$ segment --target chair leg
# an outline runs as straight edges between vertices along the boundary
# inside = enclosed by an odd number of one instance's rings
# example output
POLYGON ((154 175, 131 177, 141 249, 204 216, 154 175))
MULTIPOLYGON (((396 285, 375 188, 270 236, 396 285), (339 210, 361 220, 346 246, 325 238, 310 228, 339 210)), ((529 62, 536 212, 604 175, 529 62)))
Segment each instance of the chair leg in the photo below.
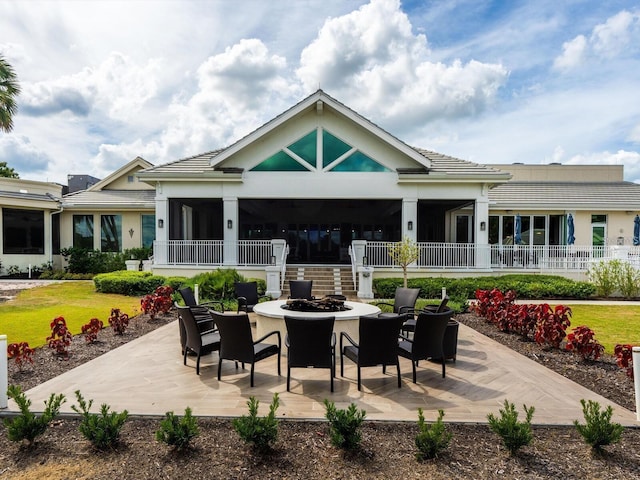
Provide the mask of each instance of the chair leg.
POLYGON ((413 373, 413 382, 415 385, 416 381, 416 371, 417 361, 412 361, 413 373))
POLYGON ((250 380, 250 386, 253 387, 254 387, 254 369, 255 363, 251 363, 250 380))
POLYGON ((287 366, 287 390, 289 393, 290 389, 290 368, 291 367, 287 366))
POLYGON ((358 364, 357 371, 357 383, 358 391, 361 391, 361 369, 359 365, 358 364))
POLYGON ((201 357, 200 350, 197 355, 196 365, 196 369, 197 375, 200 375, 200 359, 201 357))
POLYGON ((445 375, 446 361, 443 354, 442 359, 442 378, 445 378, 445 375))
POLYGON ((401 388, 401 377, 400 364, 398 359, 396 366, 397 366, 398 388, 401 388))
POLYGON ((278 362, 277 364, 278 376, 281 376, 281 353, 279 349, 278 354, 278 362))
POLYGON ((186 365, 187 363, 187 359, 188 349, 185 347, 183 351, 183 365, 186 365))
POLYGON ((344 366, 343 355, 341 351, 340 358, 341 376, 342 377, 344 377, 344 366))
POLYGON ((217 378, 219 382, 221 378, 221 370, 222 362, 222 358, 219 358, 218 367, 218 373, 217 378))

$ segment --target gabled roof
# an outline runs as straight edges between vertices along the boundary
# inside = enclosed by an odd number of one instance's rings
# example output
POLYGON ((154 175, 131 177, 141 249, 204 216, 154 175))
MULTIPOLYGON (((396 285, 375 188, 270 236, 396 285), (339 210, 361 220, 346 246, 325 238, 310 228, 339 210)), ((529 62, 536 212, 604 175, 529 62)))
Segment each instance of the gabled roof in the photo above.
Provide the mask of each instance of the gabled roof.
POLYGON ((640 185, 632 182, 524 182, 512 181, 493 188, 489 193, 490 202, 502 209, 515 210, 519 209, 536 210, 584 210, 601 211, 612 210, 627 211, 640 209, 640 185))
POLYGON ((211 160, 211 166, 217 166, 228 158, 285 123, 310 110, 329 108, 352 121, 425 167, 429 168, 430 164, 428 160, 396 137, 381 128, 319 89, 319 90, 265 124, 231 145, 211 160))
POLYGON ((130 173, 130 172, 153 167, 153 164, 138 156, 112 173, 104 179, 89 187, 87 190, 92 191, 98 191, 106 189, 109 185, 130 173))
POLYGON ((111 209, 126 210, 155 209, 155 190, 111 190, 93 191, 90 189, 66 195, 62 199, 62 207, 66 209, 94 209, 104 210, 111 209))

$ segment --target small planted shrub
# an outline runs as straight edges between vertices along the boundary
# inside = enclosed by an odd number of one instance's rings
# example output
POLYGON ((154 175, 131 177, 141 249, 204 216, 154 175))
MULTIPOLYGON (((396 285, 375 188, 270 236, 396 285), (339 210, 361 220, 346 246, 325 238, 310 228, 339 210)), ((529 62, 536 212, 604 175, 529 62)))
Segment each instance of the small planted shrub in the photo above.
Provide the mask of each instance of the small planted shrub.
POLYGON ((614 348, 614 354, 616 358, 616 364, 621 368, 626 369, 626 373, 628 377, 633 378, 634 376, 633 363, 633 357, 632 353, 633 345, 629 344, 617 344, 614 348))
POLYGON ((81 327, 81 331, 85 338, 87 344, 93 343, 97 341, 97 334, 104 328, 103 322, 96 318, 92 318, 89 322, 81 327))
POLYGON ((19 370, 22 372, 23 364, 27 362, 33 364, 33 356, 34 350, 29 346, 28 342, 21 342, 17 343, 12 343, 7 346, 7 354, 8 358, 13 358, 19 370))
POLYGON ((96 449, 103 450, 117 446, 121 430, 128 417, 127 409, 121 412, 109 412, 110 409, 108 405, 102 404, 100 414, 91 414, 90 411, 93 401, 86 402, 78 389, 75 393, 79 406, 73 405, 71 408, 77 413, 81 415, 81 421, 79 430, 85 438, 89 440, 96 449))
POLYGON ((244 442, 253 446, 257 451, 262 452, 269 451, 277 438, 278 428, 278 421, 275 416, 276 411, 279 405, 279 398, 276 392, 270 405, 269 414, 263 417, 258 417, 258 410, 259 402, 255 397, 251 396, 247 403, 249 411, 249 415, 244 415, 241 417, 234 419, 232 423, 235 430, 244 442))
POLYGON ((566 350, 570 351, 574 351, 580 355, 583 360, 597 360, 604 352, 604 347, 595 339, 593 330, 586 326, 578 326, 567 337, 566 350))
POLYGON ((192 416, 192 411, 188 406, 185 410, 185 415, 181 418, 177 416, 172 412, 167 412, 163 420, 161 421, 159 430, 157 430, 155 436, 157 441, 162 442, 179 450, 188 447, 192 439, 199 435, 199 430, 196 418, 192 416))
POLYGON ((612 423, 611 421, 613 410, 610 405, 602 412, 599 403, 591 400, 587 401, 583 399, 581 401, 585 422, 584 426, 577 421, 579 420, 574 420, 574 424, 579 434, 584 438, 585 442, 595 450, 600 451, 603 446, 609 445, 619 441, 624 427, 618 423, 612 423))
POLYGON ((418 424, 419 432, 415 439, 415 444, 418 450, 416 457, 419 461, 436 458, 440 452, 447 448, 452 437, 452 433, 448 432, 442 420, 445 412, 441 409, 437 410, 439 415, 435 423, 431 424, 427 424, 424 418, 423 411, 420 407, 418 410, 418 424))
POLYGON ((526 421, 518 421, 518 414, 513 403, 509 403, 505 398, 504 405, 504 409, 499 410, 501 416, 497 417, 491 413, 487 417, 490 429, 501 437, 504 447, 509 451, 510 455, 514 455, 523 446, 529 445, 533 438, 531 427, 531 421, 535 409, 533 406, 528 409, 524 404, 524 410, 526 414, 526 421))
POLYGON ((325 416, 329 422, 330 434, 331 443, 335 446, 347 450, 352 450, 360 447, 361 437, 360 428, 366 416, 365 410, 358 410, 355 404, 351 403, 347 409, 336 409, 335 404, 325 398, 324 403, 326 410, 325 416))
POLYGON ((113 328, 114 333, 117 335, 123 335, 127 328, 129 323, 129 317, 126 313, 122 313, 118 308, 112 308, 110 316, 108 320, 109 325, 113 328))
POLYGON ((591 282, 595 285, 597 296, 608 297, 615 291, 619 281, 619 273, 622 262, 616 259, 615 260, 601 261, 593 263, 589 268, 587 272, 587 276, 591 282))
POLYGON ((151 320, 154 320, 158 313, 167 313, 171 308, 173 304, 172 296, 173 290, 170 286, 160 286, 155 289, 154 293, 144 296, 141 300, 141 308, 144 313, 149 315, 151 320))
POLYGON ((56 351, 56 354, 68 359, 69 355, 68 349, 71 344, 73 337, 67 327, 65 319, 61 316, 56 318, 50 323, 51 335, 47 338, 48 346, 56 351))
POLYGON ((9 440, 17 442, 27 440, 29 446, 33 445, 37 437, 44 433, 53 419, 58 415, 61 405, 65 402, 65 398, 63 394, 56 395, 52 393, 48 401, 45 401, 45 409, 41 416, 37 416, 30 411, 31 402, 22 391, 20 386, 12 385, 8 387, 7 395, 16 402, 20 410, 20 415, 14 418, 6 418, 2 421, 6 427, 9 440))
POLYGON ((571 308, 567 306, 558 305, 553 309, 547 304, 541 304, 536 306, 536 314, 538 318, 534 339, 539 345, 548 345, 554 348, 559 349, 562 342, 566 336, 566 331, 570 324, 570 318, 572 314, 571 308))

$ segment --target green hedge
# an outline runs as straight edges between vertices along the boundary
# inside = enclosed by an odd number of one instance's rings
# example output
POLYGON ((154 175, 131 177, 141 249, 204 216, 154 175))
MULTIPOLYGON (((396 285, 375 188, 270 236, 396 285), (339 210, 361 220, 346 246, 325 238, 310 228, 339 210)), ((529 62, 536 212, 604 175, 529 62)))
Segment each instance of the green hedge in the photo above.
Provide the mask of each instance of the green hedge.
POLYGON ((125 270, 95 275, 93 279, 97 291, 101 293, 113 293, 134 296, 146 295, 151 293, 159 286, 166 284, 166 277, 154 275, 150 272, 127 271, 125 270))
MULTIPOLYGON (((506 275, 502 276, 453 278, 432 277, 408 279, 408 288, 420 288, 420 298, 441 298, 442 287, 446 288, 448 296, 452 299, 461 300, 474 298, 476 289, 489 290, 495 288, 505 291, 510 290, 516 290, 519 299, 549 299, 560 298, 583 299, 589 298, 595 294, 595 286, 588 282, 571 280, 560 276, 544 275, 506 275)), ((394 297, 396 288, 403 285, 403 278, 382 278, 373 280, 373 287, 377 298, 385 298, 389 299, 394 297)))

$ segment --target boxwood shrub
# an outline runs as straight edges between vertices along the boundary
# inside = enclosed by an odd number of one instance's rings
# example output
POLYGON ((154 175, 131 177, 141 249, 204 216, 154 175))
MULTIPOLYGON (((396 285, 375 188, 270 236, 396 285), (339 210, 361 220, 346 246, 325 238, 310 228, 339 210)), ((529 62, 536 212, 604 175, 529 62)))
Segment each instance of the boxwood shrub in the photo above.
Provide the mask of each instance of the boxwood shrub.
POLYGON ((154 275, 150 272, 126 271, 126 270, 96 275, 93 279, 97 291, 101 293, 110 293, 134 296, 146 295, 152 293, 158 286, 165 285, 166 281, 165 277, 154 275))
MULTIPOLYGON (((464 301, 473 297, 477 289, 489 290, 497 288, 503 291, 516 290, 519 299, 549 299, 560 298, 583 299, 589 298, 595 294, 595 286, 588 282, 571 280, 560 276, 544 275, 513 275, 478 277, 450 278, 434 277, 414 278, 408 279, 408 288, 420 288, 420 298, 440 298, 443 286, 452 300, 464 301)), ((389 299, 394 297, 396 288, 403 285, 403 278, 380 278, 373 281, 374 290, 376 297, 389 299)))

